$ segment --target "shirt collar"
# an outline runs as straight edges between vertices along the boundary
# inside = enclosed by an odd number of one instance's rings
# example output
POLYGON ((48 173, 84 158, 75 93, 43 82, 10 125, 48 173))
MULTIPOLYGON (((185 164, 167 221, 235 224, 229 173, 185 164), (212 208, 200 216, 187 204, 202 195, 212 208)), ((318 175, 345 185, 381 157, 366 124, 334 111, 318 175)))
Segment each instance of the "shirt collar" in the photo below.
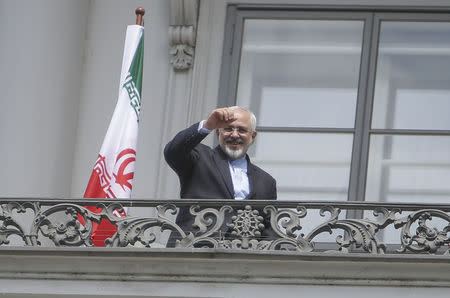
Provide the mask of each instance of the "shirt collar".
POLYGON ((245 170, 246 172, 247 170, 247 160, 245 156, 244 157, 234 160, 229 160, 230 165, 235 168, 240 168, 245 170))

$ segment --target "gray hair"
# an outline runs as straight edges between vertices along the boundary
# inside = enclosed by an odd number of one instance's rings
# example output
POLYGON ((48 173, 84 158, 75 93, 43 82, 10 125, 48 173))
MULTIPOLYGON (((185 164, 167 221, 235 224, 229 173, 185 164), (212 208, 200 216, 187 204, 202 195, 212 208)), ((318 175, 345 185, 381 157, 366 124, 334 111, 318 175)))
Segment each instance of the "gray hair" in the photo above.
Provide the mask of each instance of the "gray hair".
POLYGON ((251 111, 248 109, 237 106, 230 106, 232 107, 227 107, 231 110, 242 110, 248 112, 250 114, 251 126, 252 131, 256 131, 257 120, 255 114, 251 111))

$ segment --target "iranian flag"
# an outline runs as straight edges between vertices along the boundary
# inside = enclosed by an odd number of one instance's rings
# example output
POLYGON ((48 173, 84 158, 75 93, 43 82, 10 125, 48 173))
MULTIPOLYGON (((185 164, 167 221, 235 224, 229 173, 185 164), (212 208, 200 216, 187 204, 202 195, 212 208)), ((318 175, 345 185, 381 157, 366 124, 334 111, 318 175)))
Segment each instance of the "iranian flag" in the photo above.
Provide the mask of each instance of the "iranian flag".
MULTIPOLYGON (((109 126, 84 195, 85 198, 130 198, 131 194, 134 173, 139 119, 141 100, 144 41, 143 37, 144 27, 137 25, 131 25, 127 28, 121 73, 118 100, 109 126)), ((93 223, 92 241, 95 246, 104 246, 104 240, 115 234, 118 228, 105 219, 99 224, 93 223)), ((121 217, 126 215, 125 211, 115 210, 114 215, 121 217)), ((94 207, 87 208, 98 214, 102 209, 94 207)), ((83 225, 84 220, 80 220, 83 225)))

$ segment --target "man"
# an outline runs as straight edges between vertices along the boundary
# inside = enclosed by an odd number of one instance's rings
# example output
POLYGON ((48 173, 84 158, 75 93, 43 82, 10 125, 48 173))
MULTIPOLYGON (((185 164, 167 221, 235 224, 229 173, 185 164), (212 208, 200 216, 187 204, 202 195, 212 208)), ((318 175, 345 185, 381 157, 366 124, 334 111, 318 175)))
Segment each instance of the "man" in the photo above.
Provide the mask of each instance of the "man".
MULTIPOLYGON (((179 133, 165 146, 164 153, 165 158, 170 167, 176 172, 180 180, 180 197, 192 199, 225 199, 248 200, 252 199, 263 200, 275 200, 277 196, 275 179, 263 170, 251 163, 246 153, 248 149, 253 143, 257 135, 256 128, 256 117, 252 112, 237 106, 216 109, 211 112, 207 119, 195 124, 179 133), (213 149, 200 143, 209 133, 214 130, 219 139, 220 145, 213 149)), ((190 216, 187 211, 182 209, 177 219, 178 223, 187 221, 190 216)), ((184 227, 190 228, 186 223, 184 227)))

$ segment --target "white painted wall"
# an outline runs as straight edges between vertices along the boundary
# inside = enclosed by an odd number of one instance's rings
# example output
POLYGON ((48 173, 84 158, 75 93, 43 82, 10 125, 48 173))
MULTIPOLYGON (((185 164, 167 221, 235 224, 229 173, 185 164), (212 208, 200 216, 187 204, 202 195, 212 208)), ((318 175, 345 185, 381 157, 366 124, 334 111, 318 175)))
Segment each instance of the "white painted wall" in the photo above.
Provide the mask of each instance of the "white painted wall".
POLYGON ((77 125, 77 114, 81 83, 84 45, 87 17, 89 9, 89 1, 53 0, 0 0, 0 7, 0 136, 2 144, 0 148, 1 167, 0 172, 0 196, 33 196, 60 197, 70 195, 71 173, 77 125))

